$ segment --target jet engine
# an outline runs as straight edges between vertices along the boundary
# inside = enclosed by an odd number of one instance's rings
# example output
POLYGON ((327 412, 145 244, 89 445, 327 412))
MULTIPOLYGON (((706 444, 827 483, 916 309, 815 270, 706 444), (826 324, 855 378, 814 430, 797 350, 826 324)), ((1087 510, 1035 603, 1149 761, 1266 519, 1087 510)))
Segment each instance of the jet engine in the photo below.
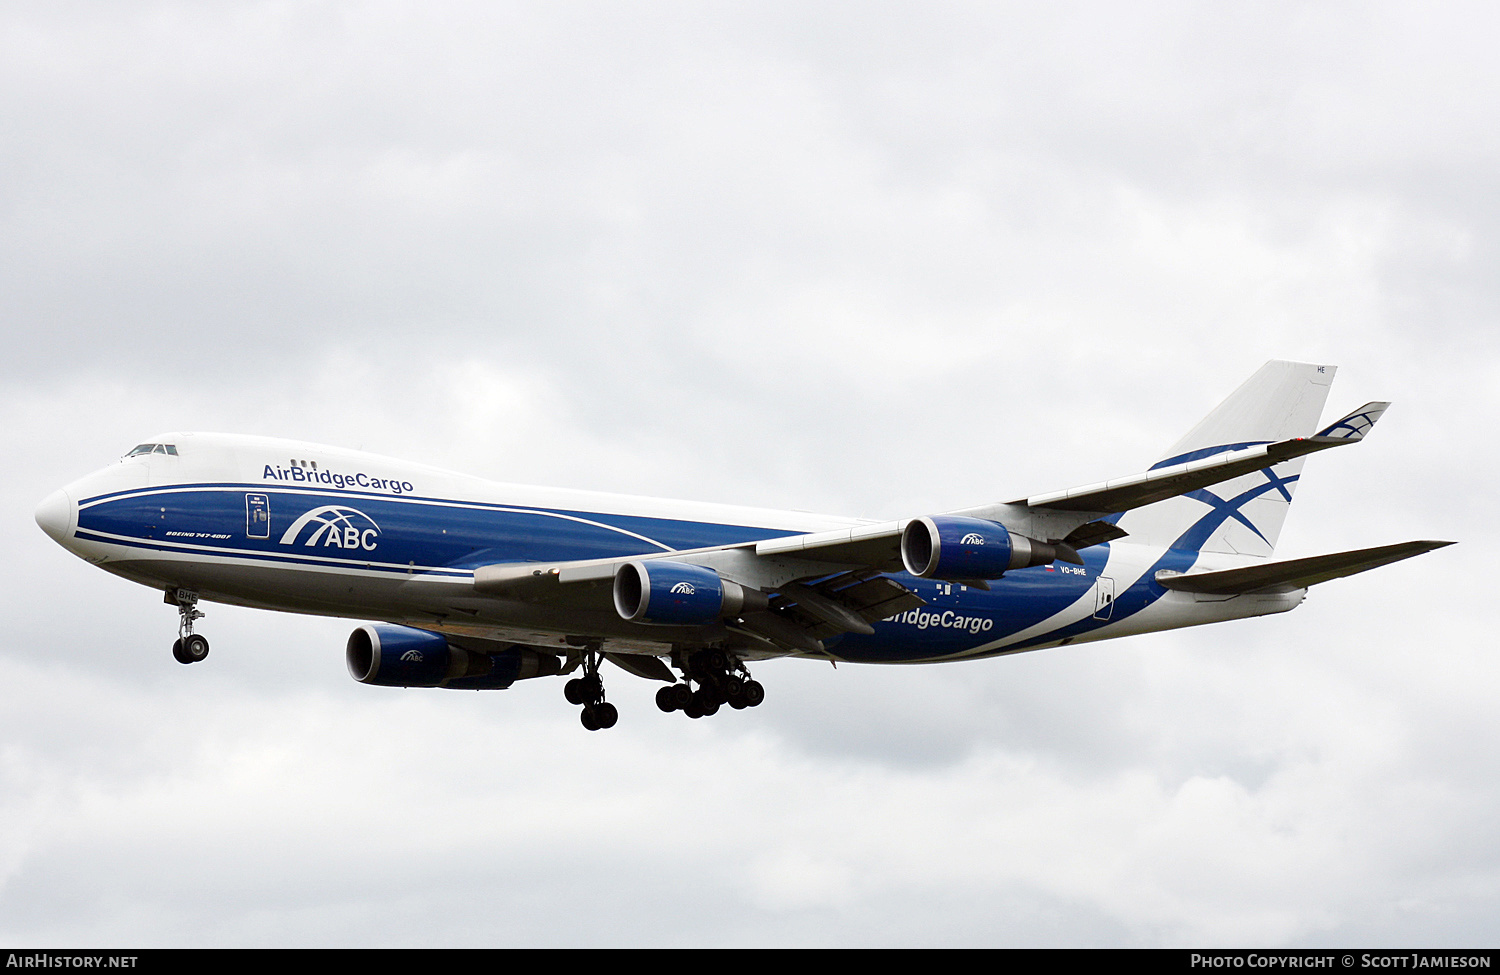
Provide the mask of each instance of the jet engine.
POLYGON ((903 562, 908 572, 918 577, 948 580, 997 579, 1009 570, 1051 563, 1058 559, 1083 564, 1076 552, 1068 546, 1043 542, 1014 533, 998 522, 966 517, 940 515, 915 519, 908 523, 902 534, 900 549, 903 562))
POLYGON ((560 661, 555 655, 516 645, 494 653, 478 653, 452 645, 443 634, 388 623, 359 626, 349 637, 346 647, 346 661, 353 678, 366 684, 409 687, 443 687, 457 689, 505 689, 517 680, 560 673, 560 661))
POLYGON ((616 571, 613 588, 614 603, 618 614, 627 621, 669 625, 700 625, 766 608, 768 599, 763 592, 724 579, 712 568, 667 560, 643 560, 623 564, 616 571))

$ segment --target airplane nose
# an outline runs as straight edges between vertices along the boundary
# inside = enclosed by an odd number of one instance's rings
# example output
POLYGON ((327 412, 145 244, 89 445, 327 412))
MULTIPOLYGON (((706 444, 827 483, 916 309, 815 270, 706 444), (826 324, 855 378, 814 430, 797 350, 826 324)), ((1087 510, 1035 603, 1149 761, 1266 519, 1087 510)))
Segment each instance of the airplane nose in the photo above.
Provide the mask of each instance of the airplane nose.
POLYGON ((40 528, 60 544, 64 544, 71 534, 73 526, 74 504, 66 490, 60 489, 51 494, 38 505, 35 512, 35 519, 40 528))

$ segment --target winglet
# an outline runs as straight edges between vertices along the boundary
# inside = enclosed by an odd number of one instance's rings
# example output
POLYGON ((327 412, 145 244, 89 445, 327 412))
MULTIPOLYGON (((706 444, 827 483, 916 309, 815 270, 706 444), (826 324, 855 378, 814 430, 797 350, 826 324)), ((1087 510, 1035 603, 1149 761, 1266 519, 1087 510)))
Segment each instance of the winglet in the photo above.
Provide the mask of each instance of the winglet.
POLYGON ((1387 402, 1370 402, 1352 412, 1316 434, 1312 439, 1330 439, 1348 441, 1361 441, 1391 404, 1387 402))

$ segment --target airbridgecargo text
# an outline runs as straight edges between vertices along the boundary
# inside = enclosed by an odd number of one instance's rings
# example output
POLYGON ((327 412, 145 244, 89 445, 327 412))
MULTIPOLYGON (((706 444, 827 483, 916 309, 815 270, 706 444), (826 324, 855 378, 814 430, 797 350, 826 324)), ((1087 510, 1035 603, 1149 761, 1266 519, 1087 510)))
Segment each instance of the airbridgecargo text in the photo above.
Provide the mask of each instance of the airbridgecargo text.
POLYGON ((313 470, 297 467, 278 467, 267 464, 264 468, 263 479, 304 483, 318 483, 330 485, 338 489, 359 488, 386 491, 398 495, 411 493, 415 486, 410 482, 376 477, 362 472, 351 475, 325 470, 313 470))
POLYGON ((991 630, 994 624, 992 619, 976 616, 967 616, 948 610, 940 613, 921 610, 911 610, 892 617, 892 622, 908 624, 924 630, 931 627, 938 627, 965 630, 973 635, 991 630))

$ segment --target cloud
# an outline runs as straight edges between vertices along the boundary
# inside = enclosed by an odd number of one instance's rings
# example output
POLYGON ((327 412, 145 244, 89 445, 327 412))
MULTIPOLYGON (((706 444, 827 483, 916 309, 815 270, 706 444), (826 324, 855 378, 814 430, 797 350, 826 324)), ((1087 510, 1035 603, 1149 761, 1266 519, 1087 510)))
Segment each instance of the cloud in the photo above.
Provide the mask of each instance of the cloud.
POLYGON ((230 10, 145 4, 11 6, 3 16, 0 284, 5 294, 0 422, 11 472, 0 487, 9 638, 0 652, 0 938, 39 945, 1490 944, 1500 855, 1491 837, 1496 745, 1484 556, 1496 533, 1478 517, 1500 471, 1485 434, 1496 413, 1492 78, 1479 6, 1414 16, 1397 5, 1282 5, 1248 11, 1077 4, 1043 12, 967 5, 662 5, 645 8, 259 4, 230 10), (1360 448, 1311 458, 1282 541, 1289 557, 1428 536, 1464 544, 1316 590, 1296 614, 959 665, 861 668, 788 660, 758 664, 766 705, 697 722, 655 711, 647 683, 610 673, 621 725, 590 736, 550 680, 491 694, 364 688, 344 676, 346 622, 209 606, 210 662, 184 669, 166 654, 176 620, 158 596, 71 559, 34 528, 29 512, 47 492, 165 429, 227 430, 337 443, 510 481, 896 518, 1089 482, 1139 469, 1268 357, 1340 363, 1329 413, 1379 397, 1397 404, 1360 448))

